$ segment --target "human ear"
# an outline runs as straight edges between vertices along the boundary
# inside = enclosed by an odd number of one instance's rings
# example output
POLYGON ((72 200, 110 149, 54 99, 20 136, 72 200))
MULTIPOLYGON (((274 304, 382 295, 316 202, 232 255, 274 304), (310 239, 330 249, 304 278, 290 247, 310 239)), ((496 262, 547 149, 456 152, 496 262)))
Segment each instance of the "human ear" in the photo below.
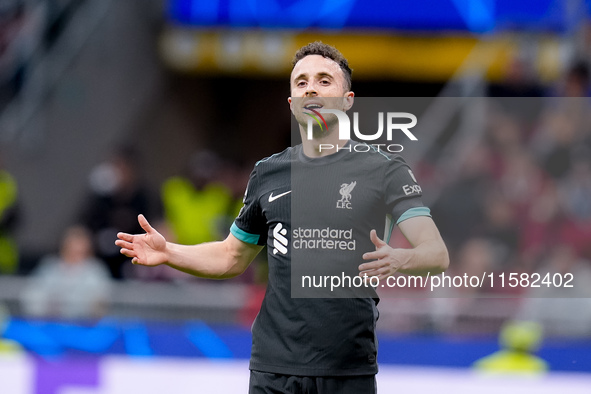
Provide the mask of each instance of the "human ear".
POLYGON ((344 97, 344 107, 345 111, 349 110, 352 106, 354 102, 354 92, 350 91, 346 93, 344 97))

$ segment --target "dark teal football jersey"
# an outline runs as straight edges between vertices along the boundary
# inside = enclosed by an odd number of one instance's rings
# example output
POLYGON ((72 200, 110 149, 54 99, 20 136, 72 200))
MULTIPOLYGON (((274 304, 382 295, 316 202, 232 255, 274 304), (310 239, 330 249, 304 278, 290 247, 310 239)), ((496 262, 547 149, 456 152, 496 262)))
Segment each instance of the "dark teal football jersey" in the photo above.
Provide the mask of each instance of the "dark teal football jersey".
POLYGON ((318 280, 333 276, 352 279, 358 275, 363 253, 376 250, 369 237, 371 229, 376 229, 379 236, 388 239, 393 224, 415 216, 429 216, 429 209, 422 205, 421 190, 408 166, 400 156, 381 152, 374 148, 348 150, 355 142, 351 142, 340 151, 331 155, 312 159, 304 156, 301 144, 258 162, 251 174, 244 200, 244 206, 232 226, 231 233, 244 242, 267 246, 269 270, 267 290, 259 313, 252 327, 253 340, 250 369, 281 374, 316 376, 363 375, 377 373, 377 341, 375 335, 378 299, 373 287, 359 287, 345 283, 337 289, 318 285, 318 280))

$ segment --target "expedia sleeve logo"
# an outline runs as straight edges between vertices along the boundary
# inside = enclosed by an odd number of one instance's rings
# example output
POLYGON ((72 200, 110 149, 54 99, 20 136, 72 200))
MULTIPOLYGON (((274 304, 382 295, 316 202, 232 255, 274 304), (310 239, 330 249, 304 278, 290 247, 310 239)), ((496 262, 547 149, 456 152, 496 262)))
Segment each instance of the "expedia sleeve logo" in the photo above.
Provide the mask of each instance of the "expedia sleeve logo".
MULTIPOLYGON (((416 193, 416 194, 420 194, 422 191, 421 187, 417 184, 413 185, 408 184, 403 186, 403 190, 406 196, 416 193)), ((408 172, 414 182, 417 183, 417 181, 414 175, 410 169, 409 168, 408 172)))

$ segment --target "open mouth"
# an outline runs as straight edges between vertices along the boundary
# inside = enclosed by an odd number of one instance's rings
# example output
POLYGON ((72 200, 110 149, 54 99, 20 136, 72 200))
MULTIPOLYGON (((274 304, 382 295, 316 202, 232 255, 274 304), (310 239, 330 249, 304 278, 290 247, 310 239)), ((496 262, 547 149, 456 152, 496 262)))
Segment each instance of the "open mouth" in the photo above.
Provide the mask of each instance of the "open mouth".
POLYGON ((304 106, 304 109, 312 110, 316 110, 321 109, 324 107, 320 104, 316 103, 309 103, 304 106))
POLYGON ((304 105, 303 109, 310 111, 311 112, 302 112, 312 118, 313 118, 320 127, 322 129, 328 130, 328 126, 326 121, 322 115, 319 110, 323 108, 322 104, 315 102, 309 102, 304 105))

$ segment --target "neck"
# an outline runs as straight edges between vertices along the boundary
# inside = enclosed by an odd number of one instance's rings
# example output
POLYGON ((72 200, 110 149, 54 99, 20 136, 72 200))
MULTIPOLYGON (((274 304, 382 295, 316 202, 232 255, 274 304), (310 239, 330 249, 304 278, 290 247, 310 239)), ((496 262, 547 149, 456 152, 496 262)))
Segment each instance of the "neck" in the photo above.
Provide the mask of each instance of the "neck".
POLYGON ((303 153, 310 158, 314 158, 326 156, 336 153, 341 148, 347 144, 349 140, 340 140, 338 137, 338 130, 329 129, 329 132, 320 137, 308 140, 307 135, 307 131, 300 125, 300 133, 302 141, 303 153))

